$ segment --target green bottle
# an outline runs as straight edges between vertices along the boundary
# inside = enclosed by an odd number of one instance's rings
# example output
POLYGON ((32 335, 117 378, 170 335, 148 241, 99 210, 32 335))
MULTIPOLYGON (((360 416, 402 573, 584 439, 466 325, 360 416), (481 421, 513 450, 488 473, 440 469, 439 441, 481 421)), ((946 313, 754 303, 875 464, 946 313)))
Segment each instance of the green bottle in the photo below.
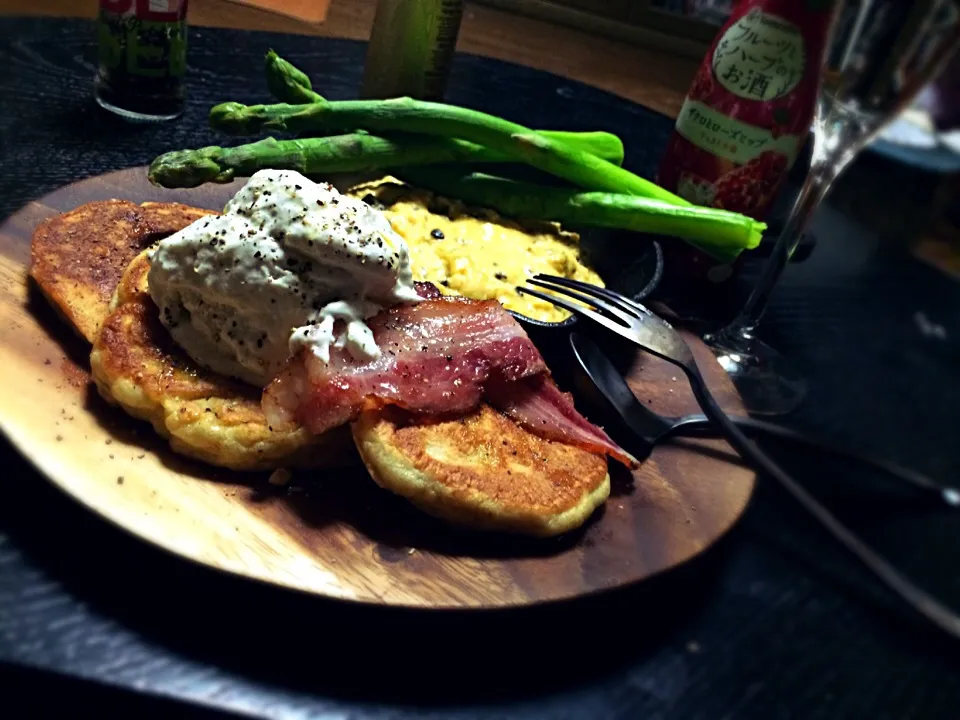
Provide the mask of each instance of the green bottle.
POLYGON ((462 0, 379 0, 366 58, 361 97, 373 99, 408 96, 416 99, 438 101, 442 99, 459 31, 463 8, 462 0))
POLYGON ((95 98, 101 106, 127 119, 143 121, 154 121, 171 119, 181 114, 185 105, 184 78, 186 67, 187 24, 186 20, 187 0, 100 0, 97 24, 98 40, 98 71, 95 82, 95 98))

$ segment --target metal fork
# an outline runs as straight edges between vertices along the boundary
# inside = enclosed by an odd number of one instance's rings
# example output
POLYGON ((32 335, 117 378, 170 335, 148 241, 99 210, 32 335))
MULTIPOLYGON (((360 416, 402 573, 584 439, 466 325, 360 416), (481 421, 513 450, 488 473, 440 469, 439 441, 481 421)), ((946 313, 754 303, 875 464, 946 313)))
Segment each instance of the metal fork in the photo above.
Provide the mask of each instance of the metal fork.
POLYGON ((552 291, 548 293, 525 287, 518 287, 517 291, 542 299, 601 326, 653 354, 679 367, 687 377, 696 400, 706 415, 735 450, 760 471, 774 479, 839 542, 912 608, 951 636, 960 638, 960 617, 925 591, 915 585, 851 531, 746 436, 724 412, 708 389, 689 347, 680 334, 667 322, 639 303, 608 289, 554 276, 536 275, 527 283, 552 291))

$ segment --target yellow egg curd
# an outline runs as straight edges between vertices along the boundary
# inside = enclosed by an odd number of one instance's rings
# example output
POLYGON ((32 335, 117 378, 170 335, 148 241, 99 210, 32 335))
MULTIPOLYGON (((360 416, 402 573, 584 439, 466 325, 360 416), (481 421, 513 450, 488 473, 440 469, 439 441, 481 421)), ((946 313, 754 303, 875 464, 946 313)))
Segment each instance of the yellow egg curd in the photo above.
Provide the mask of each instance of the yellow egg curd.
POLYGON ((561 230, 557 224, 517 222, 502 218, 492 211, 469 209, 459 201, 446 199, 402 184, 392 178, 353 187, 349 192, 370 202, 376 200, 395 231, 404 238, 408 246, 414 280, 433 282, 443 294, 457 294, 476 299, 496 299, 508 309, 541 321, 555 322, 565 320, 570 313, 538 298, 518 293, 516 287, 538 273, 550 274, 603 286, 600 276, 581 261, 578 235, 561 230))

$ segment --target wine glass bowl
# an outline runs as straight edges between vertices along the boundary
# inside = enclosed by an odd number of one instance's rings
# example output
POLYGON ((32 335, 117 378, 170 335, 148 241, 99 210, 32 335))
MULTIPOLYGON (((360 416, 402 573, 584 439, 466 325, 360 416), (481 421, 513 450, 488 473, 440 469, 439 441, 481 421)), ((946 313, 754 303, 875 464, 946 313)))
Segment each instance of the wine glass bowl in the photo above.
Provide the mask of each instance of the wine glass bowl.
POLYGON ((805 395, 806 383, 788 360, 756 337, 756 330, 774 289, 812 217, 836 178, 874 137, 906 107, 947 62, 960 43, 960 2, 953 0, 838 0, 834 7, 830 36, 823 57, 820 91, 812 127, 813 147, 809 172, 767 262, 744 307, 730 325, 704 337, 739 390, 748 411, 754 414, 783 414, 795 408, 805 395))

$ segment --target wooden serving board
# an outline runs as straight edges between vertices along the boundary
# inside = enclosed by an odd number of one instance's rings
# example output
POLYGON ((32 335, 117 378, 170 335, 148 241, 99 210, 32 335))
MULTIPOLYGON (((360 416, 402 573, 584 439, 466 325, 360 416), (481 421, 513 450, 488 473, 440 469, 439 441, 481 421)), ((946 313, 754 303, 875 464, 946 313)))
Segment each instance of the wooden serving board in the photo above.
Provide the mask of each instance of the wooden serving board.
MULTIPOLYGON (((425 516, 400 499, 378 488, 363 469, 298 474, 293 484, 281 490, 267 484, 267 474, 243 474, 206 467, 176 456, 150 427, 103 403, 88 380, 88 347, 58 317, 26 277, 32 229, 44 218, 90 201, 108 199, 178 201, 219 210, 237 186, 209 186, 187 191, 163 191, 148 184, 144 168, 134 168, 76 182, 26 206, 0 226, 0 426, 7 437, 47 478, 90 509, 146 541, 210 567, 325 596, 360 602, 428 608, 495 608, 564 599, 635 583, 686 561, 716 541, 743 513, 754 486, 754 474, 737 463, 728 448, 716 440, 660 446, 634 475, 612 467, 613 495, 583 530, 549 541, 464 532, 425 516)), ((671 415, 692 412, 697 408, 686 385, 670 365, 646 355, 638 355, 629 379, 639 397, 671 415)), ((729 411, 742 411, 731 384, 705 345, 692 343, 711 388, 729 411)), ((41 518, 44 508, 23 508, 41 518)), ((7 481, 41 481, 7 476, 7 481)))

